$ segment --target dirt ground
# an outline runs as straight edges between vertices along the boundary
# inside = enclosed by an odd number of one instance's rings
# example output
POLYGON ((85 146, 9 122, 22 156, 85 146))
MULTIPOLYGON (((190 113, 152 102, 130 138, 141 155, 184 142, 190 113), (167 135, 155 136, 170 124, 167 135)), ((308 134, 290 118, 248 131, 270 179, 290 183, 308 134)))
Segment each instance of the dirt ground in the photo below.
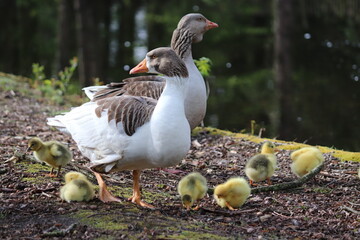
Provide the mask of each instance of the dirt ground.
MULTIPOLYGON (((176 186, 181 177, 190 172, 197 171, 201 173, 207 178, 209 187, 213 187, 233 176, 244 176, 244 166, 247 160, 259 150, 259 144, 243 139, 211 134, 205 129, 193 137, 192 147, 187 156, 175 169, 182 171, 178 174, 172 174, 156 169, 143 171, 141 180, 142 192, 146 201, 156 206, 156 210, 143 209, 124 200, 130 196, 132 183, 131 173, 127 171, 109 175, 105 178, 112 191, 122 198, 124 202, 104 204, 96 198, 89 202, 72 203, 60 202, 59 189, 63 184, 63 178, 51 178, 44 175, 51 169, 32 160, 31 154, 23 155, 28 139, 34 135, 46 140, 57 140, 68 144, 74 155, 74 161, 63 170, 61 175, 70 170, 80 170, 86 172, 87 159, 83 157, 70 137, 46 126, 46 118, 60 111, 59 107, 50 105, 17 92, 0 90, 0 98, 0 239, 159 239, 360 239, 360 181, 356 174, 359 163, 351 162, 341 162, 330 154, 325 154, 326 164, 315 180, 311 180, 299 188, 283 191, 252 194, 245 204, 238 210, 234 211, 223 209, 216 205, 211 195, 206 196, 201 202, 202 206, 198 211, 187 211, 181 207, 180 200, 176 190, 176 186), (19 161, 3 163, 15 155, 20 157, 19 161)), ((277 154, 278 167, 272 179, 274 184, 296 180, 296 176, 290 172, 290 151, 282 150, 277 154)), ((94 178, 89 174, 95 184, 94 178)))

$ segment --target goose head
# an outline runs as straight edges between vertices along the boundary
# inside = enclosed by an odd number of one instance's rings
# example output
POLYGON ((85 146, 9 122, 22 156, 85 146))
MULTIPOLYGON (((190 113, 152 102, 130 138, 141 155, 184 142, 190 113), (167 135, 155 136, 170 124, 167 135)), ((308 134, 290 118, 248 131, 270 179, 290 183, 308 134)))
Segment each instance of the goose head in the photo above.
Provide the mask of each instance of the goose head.
POLYGON ((275 144, 269 141, 265 141, 263 145, 262 144, 261 153, 266 154, 275 154, 273 153, 277 152, 277 150, 275 144))
POLYGON ((181 18, 181 19, 178 24, 177 29, 182 29, 186 31, 189 31, 193 37, 192 42, 195 43, 202 41, 204 33, 211 29, 218 27, 218 24, 215 23, 210 21, 201 14, 197 13, 190 13, 181 18))
POLYGON ((69 183, 70 181, 78 179, 87 180, 86 176, 83 174, 79 172, 71 171, 72 172, 68 172, 65 176, 64 179, 65 177, 65 183, 69 183))
POLYGON ((162 74, 169 77, 177 77, 188 78, 188 72, 185 64, 175 52, 172 48, 163 47, 161 48, 157 48, 147 53, 145 59, 137 65, 137 66, 130 70, 130 74, 143 73, 153 73, 162 74))
POLYGON ((43 146, 43 142, 38 138, 36 137, 29 139, 27 151, 37 151, 43 146))

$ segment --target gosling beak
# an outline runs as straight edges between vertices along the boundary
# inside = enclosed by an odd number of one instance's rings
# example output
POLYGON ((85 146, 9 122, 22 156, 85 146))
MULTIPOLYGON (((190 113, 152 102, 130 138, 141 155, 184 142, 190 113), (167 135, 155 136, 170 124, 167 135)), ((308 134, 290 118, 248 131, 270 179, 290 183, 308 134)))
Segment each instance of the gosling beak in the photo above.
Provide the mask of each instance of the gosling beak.
POLYGON ((206 20, 206 25, 205 29, 206 31, 214 28, 219 27, 218 24, 215 23, 208 20, 206 20))
POLYGON ((142 61, 135 67, 130 70, 130 74, 145 73, 149 71, 149 69, 148 69, 146 64, 147 64, 146 58, 142 61))
POLYGON ((31 150, 31 146, 29 146, 26 150, 25 152, 29 152, 31 150))

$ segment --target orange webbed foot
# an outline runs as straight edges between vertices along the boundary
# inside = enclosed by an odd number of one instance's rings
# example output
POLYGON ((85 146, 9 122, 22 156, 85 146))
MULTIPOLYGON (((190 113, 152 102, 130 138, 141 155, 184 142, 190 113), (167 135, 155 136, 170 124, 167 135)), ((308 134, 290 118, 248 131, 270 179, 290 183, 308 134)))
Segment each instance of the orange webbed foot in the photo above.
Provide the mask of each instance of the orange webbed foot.
POLYGON ((137 197, 133 196, 129 198, 128 199, 128 200, 142 207, 151 209, 155 209, 156 208, 152 205, 147 203, 140 200, 140 197, 137 197))
POLYGON ((100 174, 95 172, 94 173, 95 175, 99 185, 99 198, 101 201, 105 203, 110 202, 121 202, 121 200, 113 195, 108 191, 107 187, 100 174))

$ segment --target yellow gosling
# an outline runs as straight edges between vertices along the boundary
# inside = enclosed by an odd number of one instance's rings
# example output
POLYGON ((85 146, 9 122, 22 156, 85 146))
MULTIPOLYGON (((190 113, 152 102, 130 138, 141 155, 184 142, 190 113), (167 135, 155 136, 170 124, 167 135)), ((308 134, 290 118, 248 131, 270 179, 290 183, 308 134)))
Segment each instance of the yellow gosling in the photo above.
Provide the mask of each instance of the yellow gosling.
POLYGON ((95 195, 94 191, 94 187, 92 183, 90 183, 84 174, 77 172, 70 172, 65 175, 65 184, 64 186, 60 188, 60 195, 61 199, 66 201, 70 203, 72 201, 88 201, 93 199, 95 195))
POLYGON ((315 168, 323 162, 324 162, 324 158, 321 152, 318 148, 314 147, 305 147, 293 152, 291 155, 292 162, 291 167, 292 172, 298 176, 299 177, 301 177, 305 175, 315 168))
POLYGON ((253 182, 259 182, 264 180, 267 179, 267 183, 270 185, 271 183, 270 178, 274 173, 276 167, 277 161, 275 154, 274 154, 276 150, 275 145, 271 142, 267 141, 262 145, 261 152, 261 153, 256 155, 251 158, 250 158, 245 167, 245 172, 246 176, 250 179, 250 185, 254 185, 253 182))
POLYGON ((235 208, 238 208, 242 206, 245 202, 249 196, 251 191, 250 187, 248 183, 244 178, 240 177, 236 177, 234 178, 230 178, 229 180, 222 184, 216 186, 214 190, 214 199, 216 200, 217 204, 223 208, 226 207, 231 210, 235 210, 235 208))
MULTIPOLYGON (((206 179, 200 173, 194 172, 187 175, 180 180, 177 187, 178 191, 179 195, 180 193, 182 203, 184 207, 188 210, 194 205, 195 201, 197 201, 201 199, 206 195, 208 188, 206 179)), ((195 210, 199 208, 197 205, 194 209, 195 210)))
POLYGON ((69 149, 64 145, 56 141, 42 142, 40 138, 35 137, 30 139, 28 143, 28 147, 27 151, 34 151, 34 156, 38 161, 43 162, 52 167, 51 171, 48 175, 52 177, 58 177, 62 166, 64 166, 72 159, 72 155, 69 149), (58 168, 57 175, 54 175, 53 172, 54 168, 58 168))

